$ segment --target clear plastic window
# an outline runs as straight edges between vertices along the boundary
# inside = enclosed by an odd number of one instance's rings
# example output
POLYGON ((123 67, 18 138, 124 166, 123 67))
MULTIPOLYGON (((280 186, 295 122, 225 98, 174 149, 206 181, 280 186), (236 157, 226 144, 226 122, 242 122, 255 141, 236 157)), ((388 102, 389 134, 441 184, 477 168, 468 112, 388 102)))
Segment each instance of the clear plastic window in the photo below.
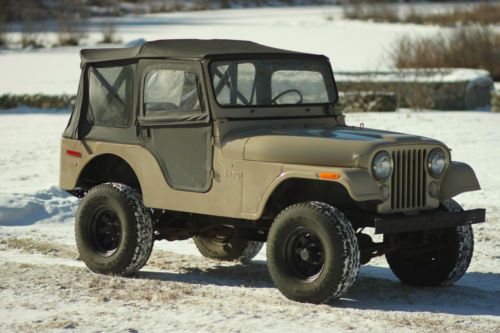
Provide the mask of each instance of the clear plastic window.
POLYGON ((155 69, 148 73, 145 80, 144 97, 144 108, 147 113, 181 111, 201 111, 197 86, 196 75, 192 72, 182 70, 164 69, 155 69))
POLYGON ((277 104, 297 104, 299 101, 304 104, 321 103, 328 103, 329 99, 324 79, 321 73, 315 71, 299 70, 282 70, 274 72, 271 78, 271 92, 272 99, 277 104))
POLYGON ((92 125, 112 127, 125 127, 129 125, 132 113, 132 95, 133 75, 132 64, 127 66, 107 67, 92 67, 89 69, 88 84, 88 90, 89 108, 87 114, 87 120, 92 125))
POLYGON ((218 104, 222 106, 261 106, 284 105, 317 104, 323 104, 334 103, 336 96, 335 87, 331 70, 327 61, 312 59, 260 59, 251 61, 247 60, 217 61, 212 63, 210 69, 214 91, 218 104))

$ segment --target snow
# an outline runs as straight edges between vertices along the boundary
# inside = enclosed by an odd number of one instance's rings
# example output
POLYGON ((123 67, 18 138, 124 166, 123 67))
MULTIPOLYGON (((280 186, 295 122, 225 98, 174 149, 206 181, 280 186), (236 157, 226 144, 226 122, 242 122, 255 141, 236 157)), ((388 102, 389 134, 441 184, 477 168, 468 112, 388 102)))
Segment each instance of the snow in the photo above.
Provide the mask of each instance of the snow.
POLYGON ((2 142, 0 150, 0 329, 7 331, 32 331, 57 329, 118 331, 132 329, 140 331, 281 331, 320 332, 326 329, 334 331, 384 332, 391 330, 406 332, 430 332, 447 329, 466 332, 497 331, 500 326, 500 208, 500 175, 495 171, 500 163, 498 152, 500 115, 492 113, 458 112, 413 112, 347 114, 348 124, 402 131, 433 137, 446 142, 453 150, 453 158, 471 163, 483 187, 482 191, 459 195, 456 199, 467 208, 483 207, 487 209, 487 223, 474 226, 476 244, 473 261, 466 275, 450 288, 415 288, 401 285, 390 271, 382 257, 361 268, 357 282, 345 298, 331 305, 308 305, 287 301, 272 284, 267 274, 264 248, 250 266, 216 262, 201 258, 191 240, 176 242, 157 242, 150 261, 137 278, 130 279, 95 275, 85 269, 83 263, 63 253, 76 253, 73 235, 73 218, 78 200, 68 196, 56 188, 58 176, 58 148, 60 135, 70 114, 17 109, 17 113, 0 114, 0 130, 2 142), (43 252, 43 245, 27 250, 9 248, 5 243, 10 239, 25 239, 67 249, 61 252, 43 252))
MULTIPOLYGON (((394 40, 405 34, 414 36, 430 34, 442 30, 436 27, 402 24, 389 24, 344 20, 340 18, 340 10, 338 6, 317 7, 265 8, 223 10, 157 14, 115 18, 117 36, 124 44, 142 38, 147 40, 187 38, 209 39, 222 38, 250 40, 275 47, 328 55, 335 71, 383 70, 390 68, 386 55, 394 40)), ((26 51, 13 50, 0 52, 0 72, 11 80, 0 80, 0 93, 25 94, 23 93, 76 94, 79 77, 79 47, 67 47, 26 51)), ((95 18, 90 21, 86 42, 89 47, 94 47, 101 38, 101 24, 110 20, 109 18, 95 18)), ((49 43, 56 43, 57 35, 51 31, 38 36, 49 43)), ((14 41, 20 40, 20 32, 9 33, 7 37, 14 41)), ((110 47, 110 45, 101 45, 100 47, 110 47)))
MULTIPOLYGON (((447 331, 472 332, 499 332, 500 327, 500 182, 498 146, 500 142, 500 114, 469 112, 412 112, 404 109, 394 113, 363 113, 346 115, 348 124, 412 133, 437 138, 452 147, 452 158, 472 164, 482 186, 482 191, 461 194, 456 199, 467 209, 482 207, 487 209, 487 223, 475 225, 475 251, 471 266, 464 277, 450 288, 414 288, 400 284, 391 272, 383 258, 377 258, 361 268, 357 282, 345 298, 331 305, 298 304, 285 299, 273 285, 267 273, 264 248, 250 265, 216 262, 201 258, 191 240, 175 242, 157 242, 149 262, 135 279, 91 274, 76 257, 74 234, 74 216, 79 200, 57 188, 59 173, 59 140, 69 118, 69 111, 31 109, 23 107, 0 112, 0 331, 125 331, 134 332, 193 331, 346 332, 424 332, 447 331)), ((440 28, 398 24, 381 24, 341 20, 339 7, 303 7, 299 8, 267 8, 129 16, 116 19, 118 37, 125 43, 143 38, 149 40, 164 38, 222 38, 247 39, 282 48, 325 54, 331 58, 334 69, 346 71, 387 70, 388 64, 384 56, 391 43, 402 34, 433 34, 440 28)), ((79 75, 79 48, 68 47, 37 50, 21 50, 0 51, 0 94, 17 93, 76 94, 79 75)), ((86 43, 92 46, 99 40, 101 19, 92 19, 86 43)), ((46 33, 41 36, 48 41, 57 39, 54 33, 46 33)), ((13 31, 8 38, 17 39, 20 35, 13 31)))
POLYGON ((489 78, 489 71, 478 69, 456 68, 451 69, 423 69, 416 70, 412 69, 408 69, 396 71, 384 71, 362 72, 337 72, 335 76, 336 80, 339 81, 384 82, 436 82, 443 83, 466 82, 484 78, 489 78))

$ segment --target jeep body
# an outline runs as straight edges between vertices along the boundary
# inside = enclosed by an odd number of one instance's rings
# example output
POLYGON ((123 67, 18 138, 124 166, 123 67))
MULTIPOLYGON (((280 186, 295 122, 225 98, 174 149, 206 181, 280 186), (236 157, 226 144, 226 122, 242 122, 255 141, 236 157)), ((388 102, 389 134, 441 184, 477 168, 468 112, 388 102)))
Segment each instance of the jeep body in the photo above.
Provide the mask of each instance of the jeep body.
MULTIPOLYGON (((442 204, 460 193, 481 189, 470 165, 452 160, 450 149, 442 142, 420 136, 349 126, 335 107, 338 95, 330 63, 325 56, 283 50, 243 41, 221 40, 160 40, 132 48, 116 49, 90 49, 81 51, 81 79, 75 107, 62 139, 60 188, 83 198, 98 185, 109 183, 123 184, 137 191, 153 222, 153 239, 176 240, 199 236, 213 237, 230 232, 234 237, 259 242, 267 241, 276 219, 286 208, 309 202, 325 203, 341 211, 355 232, 367 227, 387 236, 383 243, 374 243, 368 235, 356 232, 360 265, 376 255, 386 254, 403 243, 389 236, 461 227, 484 221, 485 210, 445 211, 442 204)), ((291 299, 317 302, 329 297, 302 298, 281 289, 291 299)), ((299 247, 299 260, 311 260, 312 253, 299 247)), ((296 242, 306 242, 312 235, 305 233, 296 242)))

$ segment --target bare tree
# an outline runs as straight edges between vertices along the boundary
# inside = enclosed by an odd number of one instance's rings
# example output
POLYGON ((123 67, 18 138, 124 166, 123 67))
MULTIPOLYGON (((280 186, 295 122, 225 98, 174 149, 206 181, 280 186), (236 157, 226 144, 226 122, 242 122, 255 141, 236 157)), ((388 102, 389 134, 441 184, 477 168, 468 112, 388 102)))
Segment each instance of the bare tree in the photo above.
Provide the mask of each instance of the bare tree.
POLYGON ((102 29, 102 39, 99 43, 108 44, 113 44, 120 43, 121 39, 120 38, 116 36, 116 29, 115 25, 113 21, 109 21, 109 22, 103 24, 102 29))
POLYGON ((220 4, 221 8, 229 8, 230 6, 230 1, 228 0, 220 0, 220 4))
POLYGON ((7 38, 6 34, 7 30, 7 17, 4 11, 3 11, 1 12, 0 13, 0 47, 2 46, 6 46, 7 42, 7 38))
POLYGON ((83 0, 66 0, 59 2, 57 19, 59 36, 59 45, 79 45, 81 39, 86 36, 86 28, 85 23, 88 15, 85 8, 85 4, 83 0))
POLYGON ((20 9, 20 15, 22 27, 21 28, 21 44, 23 48, 32 47, 40 47, 41 45, 40 38, 39 34, 43 25, 39 20, 38 7, 35 0, 25 0, 23 5, 20 9))

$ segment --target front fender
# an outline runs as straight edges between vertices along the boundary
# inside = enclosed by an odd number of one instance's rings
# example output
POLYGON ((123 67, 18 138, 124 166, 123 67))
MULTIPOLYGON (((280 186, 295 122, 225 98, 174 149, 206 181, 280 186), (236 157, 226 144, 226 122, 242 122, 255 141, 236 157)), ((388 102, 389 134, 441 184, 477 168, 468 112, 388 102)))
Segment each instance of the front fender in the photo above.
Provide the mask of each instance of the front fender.
POLYGON ((347 190, 349 194, 353 200, 358 202, 363 201, 384 201, 378 184, 366 169, 344 169, 341 177, 339 181, 347 190))
POLYGON ((340 168, 322 167, 299 165, 284 165, 280 174, 269 186, 263 195, 256 213, 242 213, 245 217, 254 219, 261 216, 268 201, 276 188, 283 182, 288 179, 294 178, 299 179, 306 179, 336 182, 341 184, 347 191, 353 200, 358 202, 365 201, 382 201, 383 199, 381 192, 377 183, 366 169, 354 168, 340 168), (320 179, 319 174, 324 172, 339 173, 341 177, 337 180, 330 180, 320 179))
POLYGON ((468 164, 456 161, 452 161, 450 166, 447 170, 445 174, 441 185, 440 198, 441 201, 451 198, 459 194, 466 192, 472 191, 476 191, 481 189, 477 178, 474 171, 468 164))

